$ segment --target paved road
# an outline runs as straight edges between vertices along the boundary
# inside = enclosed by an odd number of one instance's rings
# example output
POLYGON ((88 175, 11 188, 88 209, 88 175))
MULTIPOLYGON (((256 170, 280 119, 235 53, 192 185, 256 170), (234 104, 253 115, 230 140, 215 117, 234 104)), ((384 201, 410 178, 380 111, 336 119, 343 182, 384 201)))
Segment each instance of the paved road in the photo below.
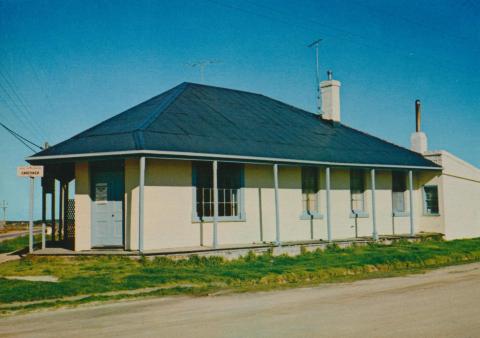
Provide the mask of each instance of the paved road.
MULTIPOLYGON (((23 230, 19 231, 15 231, 7 233, 1 234, 0 235, 0 242, 5 240, 14 238, 27 235, 29 234, 29 231, 27 230, 23 230)), ((34 234, 41 234, 41 229, 34 229, 34 234)))
POLYGON ((423 275, 362 281, 348 284, 335 284, 316 287, 274 292, 239 294, 199 298, 169 298, 134 301, 83 307, 74 309, 43 312, 0 319, 0 336, 25 337, 166 337, 364 337, 480 337, 480 263, 435 270, 423 275))

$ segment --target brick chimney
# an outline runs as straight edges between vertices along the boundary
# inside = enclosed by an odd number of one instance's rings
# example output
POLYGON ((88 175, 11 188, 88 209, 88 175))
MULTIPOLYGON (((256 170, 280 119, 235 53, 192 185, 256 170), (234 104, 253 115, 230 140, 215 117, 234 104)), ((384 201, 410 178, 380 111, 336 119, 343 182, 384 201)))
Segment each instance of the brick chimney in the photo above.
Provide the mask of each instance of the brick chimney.
POLYGON ((322 118, 330 121, 340 122, 340 88, 341 84, 338 80, 333 80, 333 72, 328 70, 327 75, 327 80, 321 82, 320 87, 322 103, 322 118))

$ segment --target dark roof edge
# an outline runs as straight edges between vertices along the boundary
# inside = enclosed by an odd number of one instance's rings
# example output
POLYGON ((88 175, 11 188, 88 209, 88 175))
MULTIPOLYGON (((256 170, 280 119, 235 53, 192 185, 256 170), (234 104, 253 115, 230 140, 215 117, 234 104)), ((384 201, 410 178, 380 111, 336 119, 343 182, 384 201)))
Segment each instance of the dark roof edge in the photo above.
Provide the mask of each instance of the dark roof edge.
POLYGON ((186 152, 166 151, 144 150, 131 150, 129 151, 120 151, 93 153, 86 153, 62 155, 42 156, 30 157, 26 158, 27 163, 36 162, 74 159, 102 157, 142 155, 146 157, 159 157, 164 158, 166 157, 182 159, 214 159, 233 160, 272 163, 293 164, 316 165, 344 167, 382 168, 389 169, 410 169, 433 170, 442 170, 443 168, 431 162, 435 166, 421 166, 386 164, 362 163, 348 163, 321 161, 302 160, 296 159, 249 156, 218 154, 186 152))

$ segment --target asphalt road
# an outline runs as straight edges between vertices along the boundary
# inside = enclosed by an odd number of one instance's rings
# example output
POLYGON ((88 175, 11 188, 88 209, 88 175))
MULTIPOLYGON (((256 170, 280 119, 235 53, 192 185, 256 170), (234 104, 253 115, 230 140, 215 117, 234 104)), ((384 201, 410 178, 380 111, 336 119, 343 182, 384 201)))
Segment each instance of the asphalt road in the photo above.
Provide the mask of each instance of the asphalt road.
POLYGON ((318 287, 269 292, 227 295, 198 298, 164 298, 89 306, 73 309, 42 312, 3 318, 0 322, 0 337, 17 337, 203 337, 480 337, 480 263, 446 268, 419 275, 362 281, 353 283, 325 285, 318 287))
MULTIPOLYGON (((8 239, 12 239, 18 237, 24 236, 29 234, 29 231, 27 230, 23 230, 19 231, 13 231, 8 233, 0 234, 0 242, 8 239)), ((35 229, 34 227, 34 235, 39 234, 41 233, 41 229, 35 229)))

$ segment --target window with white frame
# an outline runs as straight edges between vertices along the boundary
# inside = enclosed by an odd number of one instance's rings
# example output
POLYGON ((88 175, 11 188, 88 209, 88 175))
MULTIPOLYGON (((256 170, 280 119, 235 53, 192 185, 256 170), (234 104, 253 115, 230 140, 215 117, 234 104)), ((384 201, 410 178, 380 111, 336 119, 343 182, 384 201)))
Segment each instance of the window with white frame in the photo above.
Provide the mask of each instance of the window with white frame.
POLYGON ((363 170, 351 170, 350 175, 350 182, 351 210, 353 214, 363 213, 365 210, 365 175, 363 170))
POLYGON ((438 215, 439 213, 438 192, 438 187, 434 185, 430 185, 432 186, 424 186, 423 191, 424 189, 424 213, 427 215, 438 215))
MULTIPOLYGON (((234 163, 218 163, 217 176, 218 202, 218 217, 240 218, 241 214, 241 188, 243 180, 243 165, 234 163)), ((202 220, 212 218, 214 213, 213 204, 213 166, 212 162, 194 162, 193 168, 195 195, 195 204, 194 217, 202 220)))
POLYGON ((392 174, 392 208, 394 213, 405 212, 406 210, 405 196, 406 188, 406 172, 397 172, 393 171, 392 174))
POLYGON ((314 167, 302 167, 302 200, 303 212, 309 215, 314 215, 319 213, 319 193, 318 195, 319 187, 319 173, 318 168, 314 167))

